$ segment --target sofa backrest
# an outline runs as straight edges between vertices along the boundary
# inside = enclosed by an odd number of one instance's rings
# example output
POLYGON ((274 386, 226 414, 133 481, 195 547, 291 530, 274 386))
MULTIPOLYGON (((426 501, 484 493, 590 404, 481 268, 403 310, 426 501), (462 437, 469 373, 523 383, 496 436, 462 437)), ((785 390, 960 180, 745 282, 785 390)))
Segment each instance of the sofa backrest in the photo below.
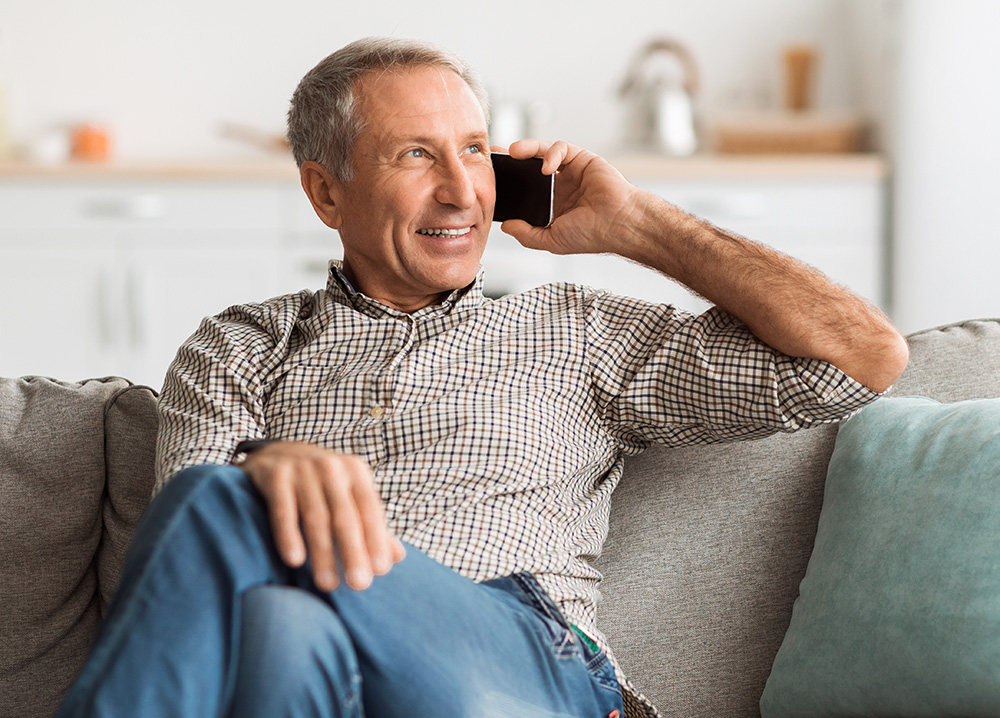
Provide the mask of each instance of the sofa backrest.
MULTIPOLYGON (((759 716, 758 701, 789 620, 799 581, 804 576, 820 511, 826 467, 837 431, 832 425, 746 443, 677 449, 654 448, 630 460, 613 502, 609 538, 598 566, 605 575, 599 621, 631 678, 665 713, 690 717, 759 716)), ((156 420, 154 391, 116 378, 72 383, 29 377, 0 381, 0 637, 0 716, 49 716, 86 658, 103 608, 114 591, 131 533, 152 489, 156 420)), ((911 363, 893 391, 895 395, 920 394, 944 401, 1000 396, 1000 321, 983 319, 911 335, 911 363)))
POLYGON ((152 492, 156 420, 154 391, 117 378, 71 383, 37 377, 0 380, 0 637, 0 716, 51 716, 63 694, 82 666, 94 639, 101 614, 116 587, 132 531, 152 492))
MULTIPOLYGON (((597 567, 605 574, 598 620, 631 680, 666 714, 697 718, 759 716, 758 702, 789 621, 812 548, 822 502, 827 465, 836 436, 836 426, 823 426, 790 435, 778 435, 754 442, 678 449, 652 448, 627 462, 625 473, 612 502, 610 535, 597 567)), ((893 396, 923 395, 945 402, 1000 395, 1000 319, 966 322, 911 335, 911 363, 892 391, 893 396)))

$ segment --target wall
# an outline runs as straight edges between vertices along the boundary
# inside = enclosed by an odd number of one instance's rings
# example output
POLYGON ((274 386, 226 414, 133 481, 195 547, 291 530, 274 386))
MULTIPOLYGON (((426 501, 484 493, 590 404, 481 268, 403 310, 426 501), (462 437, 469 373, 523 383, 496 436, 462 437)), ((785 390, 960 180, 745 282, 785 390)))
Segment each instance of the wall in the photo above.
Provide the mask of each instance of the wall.
POLYGON ((996 36, 1000 23, 1000 4, 994 0, 898 0, 893 6, 897 29, 893 44, 897 58, 891 105, 893 134, 888 145, 895 168, 893 254, 895 319, 902 329, 911 330, 973 317, 1000 316, 1000 242, 997 228, 1000 223, 1000 91, 997 79, 1000 57, 996 36))
POLYGON ((464 54, 480 71, 498 97, 545 104, 545 118, 537 127, 538 136, 565 138, 603 152, 614 151, 623 117, 614 93, 634 52, 648 39, 659 34, 676 37, 690 46, 700 63, 703 79, 702 108, 707 114, 726 107, 758 105, 776 101, 779 50, 787 41, 815 41, 823 47, 819 102, 826 107, 855 107, 859 102, 855 61, 850 54, 850 31, 843 8, 848 0, 658 0, 512 0, 502 3, 477 3, 454 0, 380 0, 376 2, 188 0, 154 4, 132 0, 0 0, 0 81, 7 85, 8 126, 13 139, 23 142, 48 127, 90 118, 107 123, 114 132, 117 158, 213 157, 256 152, 220 135, 220 126, 228 120, 280 133, 287 101, 298 79, 321 58, 344 43, 368 34, 422 37, 464 54))
POLYGON ((259 151, 220 135, 220 126, 228 120, 280 134, 287 100, 301 75, 332 49, 367 33, 422 37, 446 45, 474 62, 497 96, 545 104, 547 117, 537 128, 538 137, 562 137, 608 154, 616 151, 623 115, 614 92, 635 50, 653 35, 671 35, 688 44, 698 58, 703 78, 701 109, 706 116, 731 108, 777 104, 780 47, 791 41, 811 41, 821 46, 819 106, 862 110, 877 120, 878 146, 888 153, 894 166, 892 217, 893 318, 906 331, 971 316, 1000 315, 1000 290, 995 289, 1000 243, 994 240, 1000 160, 1000 94, 995 89, 1000 56, 993 34, 1000 25, 1000 2, 985 0, 663 0, 515 0, 490 5, 452 0, 388 0, 342 3, 319 0, 287 0, 279 5, 261 0, 175 0, 171 4, 113 0, 0 0, 0 85, 6 85, 7 124, 14 139, 23 143, 48 127, 93 118, 112 127, 118 159, 170 159, 260 156, 259 151))

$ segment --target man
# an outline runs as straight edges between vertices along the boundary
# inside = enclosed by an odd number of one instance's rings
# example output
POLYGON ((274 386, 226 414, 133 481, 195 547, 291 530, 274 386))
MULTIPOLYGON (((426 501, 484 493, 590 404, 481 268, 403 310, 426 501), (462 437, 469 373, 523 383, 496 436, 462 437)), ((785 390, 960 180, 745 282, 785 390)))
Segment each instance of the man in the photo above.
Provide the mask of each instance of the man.
POLYGON ((478 272, 495 204, 485 94, 463 61, 420 43, 368 38, 332 54, 303 78, 289 112, 289 136, 306 191, 319 217, 342 237, 344 261, 332 263, 328 287, 230 309, 207 320, 180 350, 162 391, 157 480, 166 485, 145 516, 95 652, 59 715, 585 716, 655 715, 655 710, 622 676, 593 620, 599 577, 586 560, 599 552, 622 457, 656 441, 677 445, 747 438, 843 418, 888 388, 906 365, 906 343, 878 311, 803 264, 706 224, 632 185, 603 159, 565 143, 515 142, 514 157, 542 157, 544 173, 557 172, 555 221, 545 229, 510 220, 502 228, 527 247, 559 253, 614 252, 671 275, 717 305, 702 316, 570 285, 555 285, 491 302, 482 297, 478 272))

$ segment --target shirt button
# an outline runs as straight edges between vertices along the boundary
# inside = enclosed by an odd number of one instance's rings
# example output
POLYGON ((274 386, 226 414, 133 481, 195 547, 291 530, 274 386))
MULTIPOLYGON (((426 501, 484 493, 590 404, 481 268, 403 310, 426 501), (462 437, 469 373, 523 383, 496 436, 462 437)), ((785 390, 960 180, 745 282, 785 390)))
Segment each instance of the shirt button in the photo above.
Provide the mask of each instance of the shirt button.
POLYGON ((382 416, 385 412, 384 408, 380 406, 375 406, 370 409, 369 414, 372 418, 378 418, 382 416))

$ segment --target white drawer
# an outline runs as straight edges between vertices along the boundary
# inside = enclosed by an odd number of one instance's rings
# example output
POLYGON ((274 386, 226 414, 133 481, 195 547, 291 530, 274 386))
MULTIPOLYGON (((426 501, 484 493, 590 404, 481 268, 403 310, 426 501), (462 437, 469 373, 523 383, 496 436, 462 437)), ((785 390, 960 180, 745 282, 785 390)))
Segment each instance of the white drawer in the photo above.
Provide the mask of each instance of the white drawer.
POLYGON ((273 185, 223 184, 216 182, 119 182, 59 183, 22 180, 16 183, 8 182, 0 183, 0 240, 10 230, 19 228, 44 229, 135 228, 232 230, 251 229, 278 230, 282 227, 281 194, 273 185))
POLYGON ((786 229, 828 227, 851 228, 876 226, 883 209, 883 190, 880 182, 852 180, 774 181, 733 182, 691 180, 684 182, 646 182, 639 185, 687 211, 722 227, 742 232, 759 227, 781 227, 786 229))

